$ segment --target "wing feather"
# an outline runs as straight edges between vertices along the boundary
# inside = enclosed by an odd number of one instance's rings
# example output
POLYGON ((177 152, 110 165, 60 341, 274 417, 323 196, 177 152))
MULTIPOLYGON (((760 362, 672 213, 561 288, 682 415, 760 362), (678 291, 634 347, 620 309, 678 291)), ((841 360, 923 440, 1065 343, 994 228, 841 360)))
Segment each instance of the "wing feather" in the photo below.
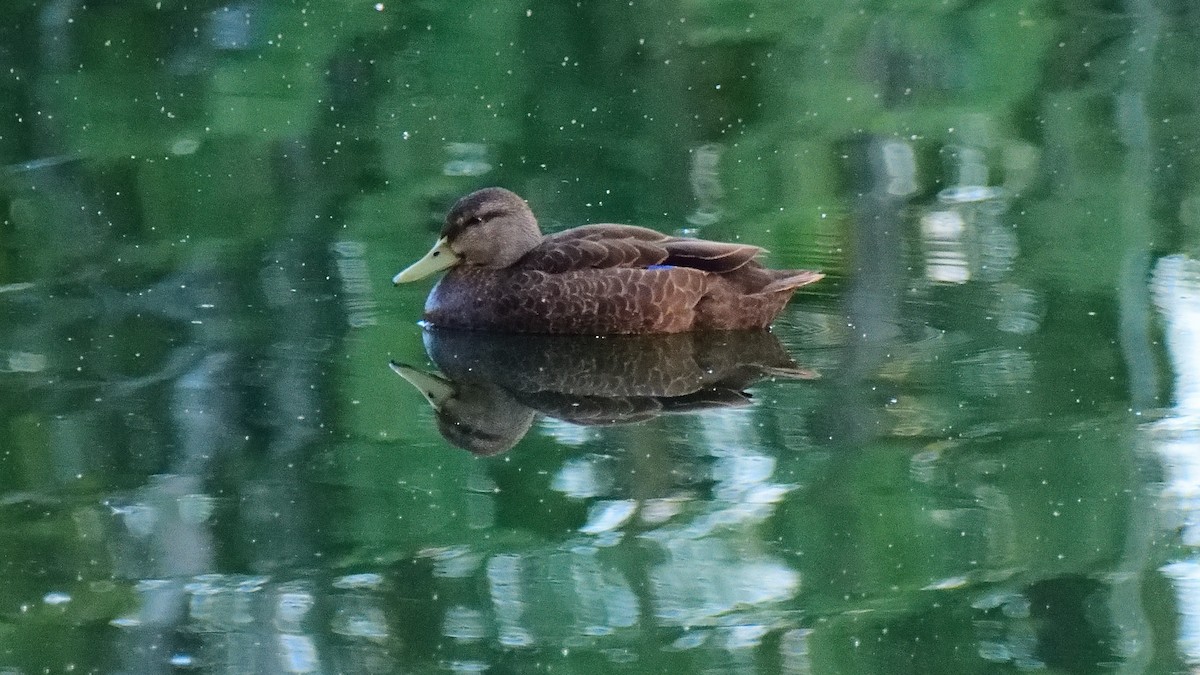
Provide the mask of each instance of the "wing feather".
POLYGON ((585 269, 644 268, 656 265, 666 265, 691 268, 722 274, 739 269, 751 262, 763 249, 753 246, 668 236, 648 228, 625 225, 599 224, 581 226, 545 237, 542 243, 519 262, 520 267, 553 273, 585 269))
POLYGON ((694 239, 677 238, 665 243, 669 255, 665 264, 694 268, 717 273, 727 273, 744 266, 765 250, 755 246, 694 239))

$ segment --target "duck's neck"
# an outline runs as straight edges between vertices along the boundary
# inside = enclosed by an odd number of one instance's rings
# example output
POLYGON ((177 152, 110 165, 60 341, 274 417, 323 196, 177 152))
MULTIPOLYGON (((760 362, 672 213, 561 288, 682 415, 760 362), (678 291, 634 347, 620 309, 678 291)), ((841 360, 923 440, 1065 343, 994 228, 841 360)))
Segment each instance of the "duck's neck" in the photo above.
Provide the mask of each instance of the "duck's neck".
POLYGON ((489 261, 486 266, 492 268, 505 268, 514 264, 535 248, 541 244, 543 237, 535 223, 532 227, 524 227, 510 231, 505 237, 494 242, 489 261))

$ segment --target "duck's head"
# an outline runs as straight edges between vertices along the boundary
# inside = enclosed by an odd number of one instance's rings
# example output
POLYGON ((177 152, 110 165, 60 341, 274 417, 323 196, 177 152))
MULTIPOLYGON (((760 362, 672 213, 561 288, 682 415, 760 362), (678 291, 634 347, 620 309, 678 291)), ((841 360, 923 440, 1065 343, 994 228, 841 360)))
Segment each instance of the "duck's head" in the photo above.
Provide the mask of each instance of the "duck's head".
POLYGON ((501 388, 485 381, 457 382, 436 374, 427 372, 400 363, 390 362, 391 369, 420 391, 435 411, 439 433, 449 442, 478 456, 490 456, 500 454, 513 448, 525 435, 532 425, 536 415, 532 409, 518 402, 501 388))
POLYGON ((393 277, 394 285, 416 280, 458 265, 472 265, 497 269, 510 266, 541 242, 541 235, 534 215, 524 200, 514 193, 505 189, 492 187, 479 190, 460 199, 448 213, 438 240, 430 251, 422 258, 393 277))

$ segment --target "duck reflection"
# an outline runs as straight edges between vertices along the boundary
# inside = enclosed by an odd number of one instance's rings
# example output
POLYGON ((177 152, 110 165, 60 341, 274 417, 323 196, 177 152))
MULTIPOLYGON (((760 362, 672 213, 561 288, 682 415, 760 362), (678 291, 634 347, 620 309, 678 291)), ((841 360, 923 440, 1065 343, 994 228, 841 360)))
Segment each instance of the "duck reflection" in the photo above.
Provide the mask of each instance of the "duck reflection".
POLYGON ((799 367, 774 335, 766 331, 689 333, 646 336, 565 336, 500 334, 430 328, 424 333, 425 348, 441 375, 393 362, 391 368, 419 390, 435 409, 440 433, 451 443, 482 457, 506 452, 521 440, 539 413, 579 425, 609 425, 644 421, 660 414, 749 405, 750 397, 743 389, 764 378, 813 379, 817 374, 799 367))

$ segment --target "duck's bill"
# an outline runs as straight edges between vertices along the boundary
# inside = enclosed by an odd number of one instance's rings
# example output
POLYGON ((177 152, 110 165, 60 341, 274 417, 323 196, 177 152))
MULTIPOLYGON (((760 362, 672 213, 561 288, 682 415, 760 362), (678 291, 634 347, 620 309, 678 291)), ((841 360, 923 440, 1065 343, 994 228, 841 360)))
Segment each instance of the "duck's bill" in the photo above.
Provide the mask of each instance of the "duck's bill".
POLYGON ((421 392, 434 409, 440 410, 441 406, 454 395, 454 387, 449 381, 432 373, 425 372, 404 364, 390 362, 389 364, 392 370, 421 392))
POLYGON ((393 284, 399 284, 414 281, 421 279, 456 265, 461 259, 448 245, 447 240, 443 237, 437 241, 431 250, 423 257, 393 277, 393 284))

